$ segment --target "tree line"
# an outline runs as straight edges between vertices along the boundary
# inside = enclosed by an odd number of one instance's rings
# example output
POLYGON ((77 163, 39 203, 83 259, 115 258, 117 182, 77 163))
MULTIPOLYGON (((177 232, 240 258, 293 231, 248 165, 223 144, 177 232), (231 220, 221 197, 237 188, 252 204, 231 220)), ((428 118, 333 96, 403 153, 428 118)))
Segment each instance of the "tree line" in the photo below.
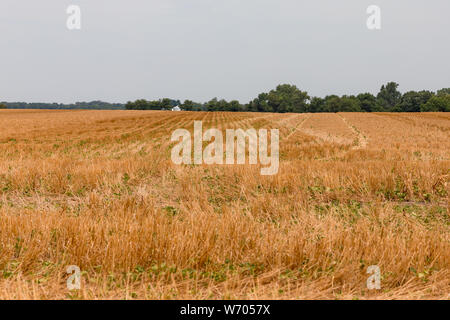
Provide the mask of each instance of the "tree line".
POLYGON ((377 95, 369 93, 363 93, 356 95, 329 95, 323 98, 319 97, 310 97, 308 93, 299 89, 295 85, 283 84, 267 93, 262 93, 245 105, 236 100, 228 101, 216 98, 204 103, 195 102, 190 100, 181 101, 167 98, 151 101, 141 99, 124 104, 116 103, 109 103, 101 101, 79 102, 72 104, 48 103, 4 102, 0 103, 0 109, 78 109, 101 110, 171 110, 175 105, 186 111, 204 111, 253 112, 294 113, 358 112, 450 112, 450 88, 445 88, 435 92, 423 90, 419 91, 409 91, 403 94, 398 89, 398 83, 390 82, 382 86, 377 95))
POLYGON ((128 102, 124 107, 129 110, 167 110, 177 106, 186 111, 208 111, 251 112, 298 113, 356 112, 450 112, 450 88, 441 89, 436 92, 426 91, 409 91, 403 94, 398 89, 398 83, 390 82, 382 86, 377 96, 370 93, 363 93, 356 95, 346 95, 342 96, 330 95, 323 98, 317 97, 310 97, 307 92, 299 89, 294 85, 284 84, 267 93, 262 93, 245 105, 236 100, 228 101, 215 98, 205 103, 201 103, 185 100, 182 104, 179 100, 165 99, 150 101, 141 99, 134 102, 128 102))
POLYGON ((123 110, 125 107, 125 105, 120 103, 111 103, 100 101, 93 101, 89 102, 77 102, 72 104, 52 103, 38 103, 16 102, 0 102, 0 109, 50 109, 54 110, 61 109, 68 110, 72 109, 97 110, 123 110))

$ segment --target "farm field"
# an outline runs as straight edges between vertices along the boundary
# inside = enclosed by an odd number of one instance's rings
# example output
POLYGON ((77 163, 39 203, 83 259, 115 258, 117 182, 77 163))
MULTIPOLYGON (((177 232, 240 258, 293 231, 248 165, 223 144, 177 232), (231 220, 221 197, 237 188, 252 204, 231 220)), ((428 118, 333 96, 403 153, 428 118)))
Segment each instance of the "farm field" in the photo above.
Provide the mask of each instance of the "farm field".
POLYGON ((450 156, 450 113, 397 114, 385 113, 290 114, 200 112, 0 110, 0 299, 450 299, 450 227, 449 204, 450 156), (230 129, 275 128, 280 130, 280 162, 278 175, 260 176, 260 165, 175 165, 171 160, 171 133, 182 127, 192 131, 195 120, 202 120, 204 128, 230 129), (79 266, 82 271, 81 289, 67 290, 67 266, 79 266), (381 290, 367 290, 368 266, 377 265, 381 271, 381 290))

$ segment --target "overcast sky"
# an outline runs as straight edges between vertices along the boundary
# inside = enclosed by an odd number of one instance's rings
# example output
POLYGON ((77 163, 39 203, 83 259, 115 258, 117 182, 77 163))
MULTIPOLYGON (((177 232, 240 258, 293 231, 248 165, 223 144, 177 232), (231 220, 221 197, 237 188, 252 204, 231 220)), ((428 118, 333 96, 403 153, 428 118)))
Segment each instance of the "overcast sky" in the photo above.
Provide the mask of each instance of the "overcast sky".
POLYGON ((0 0, 0 101, 68 102, 98 100, 124 102, 140 98, 153 99, 168 97, 179 99, 187 98, 201 102, 217 97, 247 102, 261 92, 267 91, 282 83, 291 83, 315 96, 369 92, 376 93, 382 84, 392 80, 400 83, 400 91, 423 89, 434 90, 450 86, 450 0, 444 0, 165 0, 0 0), (82 30, 70 32, 66 27, 66 8, 72 4, 80 5, 82 15, 82 30), (370 4, 380 5, 382 12, 382 30, 371 31, 366 28, 366 9, 370 4))

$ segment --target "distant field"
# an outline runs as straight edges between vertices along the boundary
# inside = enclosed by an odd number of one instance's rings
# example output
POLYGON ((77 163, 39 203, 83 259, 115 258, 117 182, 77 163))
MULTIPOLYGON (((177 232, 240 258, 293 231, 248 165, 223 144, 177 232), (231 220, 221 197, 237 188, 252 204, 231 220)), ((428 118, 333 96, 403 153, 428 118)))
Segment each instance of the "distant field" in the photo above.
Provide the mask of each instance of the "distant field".
POLYGON ((450 113, 400 114, 379 113, 301 114, 224 113, 135 111, 78 111, 0 110, 0 299, 374 299, 450 298, 450 228, 449 205, 450 155, 450 113), (204 126, 222 129, 243 128, 278 128, 280 132, 280 167, 277 176, 260 176, 260 165, 200 165, 178 166, 171 162, 171 134, 177 128, 193 129, 194 120, 202 120, 204 126), (78 265, 83 272, 81 290, 69 291, 66 286, 68 265, 78 265), (367 286, 367 267, 378 264, 381 271, 381 290, 368 291, 367 286))

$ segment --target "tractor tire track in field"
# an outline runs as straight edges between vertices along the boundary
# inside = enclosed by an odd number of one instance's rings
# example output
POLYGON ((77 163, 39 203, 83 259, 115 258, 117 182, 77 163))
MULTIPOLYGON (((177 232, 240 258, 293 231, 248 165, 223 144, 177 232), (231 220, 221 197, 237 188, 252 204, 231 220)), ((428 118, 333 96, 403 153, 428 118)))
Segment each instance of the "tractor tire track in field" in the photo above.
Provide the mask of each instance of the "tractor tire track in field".
POLYGON ((299 123, 297 125, 292 131, 292 132, 287 135, 283 140, 287 140, 291 137, 302 128, 305 123, 313 116, 311 115, 306 116, 308 117, 303 118, 303 120, 299 123))
MULTIPOLYGON (((336 113, 332 115, 327 115, 329 118, 330 125, 323 126, 316 122, 311 123, 311 129, 306 129, 302 131, 306 134, 314 137, 325 143, 337 144, 340 145, 345 146, 345 150, 336 151, 329 155, 322 157, 314 158, 319 161, 327 161, 339 159, 346 157, 349 152, 366 148, 368 144, 368 139, 355 127, 341 115, 336 113), (327 137, 326 132, 330 132, 327 137), (330 124, 334 121, 334 125, 330 124), (315 125, 319 125, 317 129, 315 125), (347 134, 343 133, 347 130, 347 134), (333 132, 335 136, 331 133, 333 132)), ((307 119, 317 119, 312 117, 315 115, 313 114, 307 119)))
POLYGON ((347 119, 342 116, 341 114, 337 113, 337 114, 342 120, 357 137, 357 144, 351 149, 356 150, 363 149, 367 147, 368 143, 368 138, 361 133, 357 128, 350 123, 349 123, 347 119))

